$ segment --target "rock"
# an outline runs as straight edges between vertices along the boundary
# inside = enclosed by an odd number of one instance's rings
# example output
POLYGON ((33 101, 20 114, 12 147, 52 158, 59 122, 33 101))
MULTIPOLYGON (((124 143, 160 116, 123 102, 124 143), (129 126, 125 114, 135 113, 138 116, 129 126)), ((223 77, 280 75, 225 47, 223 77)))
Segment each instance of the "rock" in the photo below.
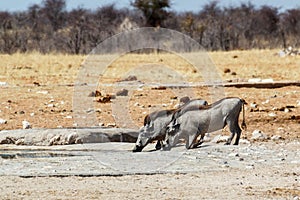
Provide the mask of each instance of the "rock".
POLYGON ((210 133, 206 133, 203 139, 204 142, 210 142, 212 139, 209 134, 210 133))
POLYGON ((3 119, 0 118, 0 125, 3 124, 7 124, 7 120, 3 119))
POLYGON ((263 104, 267 104, 271 101, 268 99, 265 101, 261 103, 263 104))
POLYGON ((282 140, 284 139, 279 135, 275 135, 271 137, 271 140, 275 141, 282 140))
POLYGON ((224 71, 224 73, 230 73, 232 71, 228 68, 225 68, 224 71))
POLYGON ((24 145, 25 143, 25 142, 24 138, 22 138, 18 139, 15 143, 17 145, 24 145))
POLYGON ((103 97, 100 97, 97 101, 97 102, 104 103, 110 103, 111 101, 112 98, 113 100, 112 95, 107 95, 103 97))
POLYGON ((121 80, 118 82, 132 81, 137 81, 137 77, 133 75, 129 75, 128 77, 121 80))
POLYGON ((22 120, 22 125, 23 129, 30 129, 31 127, 31 125, 28 121, 24 120, 23 122, 22 120))
POLYGON ((76 133, 72 133, 68 135, 66 139, 66 144, 78 144, 76 142, 80 141, 78 139, 78 134, 76 133))
POLYGON ((230 137, 228 136, 216 135, 218 136, 215 136, 211 142, 216 143, 227 142, 228 138, 230 137))
POLYGON ((13 137, 5 137, 4 139, 0 140, 0 144, 15 144, 15 141, 18 140, 13 137))
POLYGON ((268 114, 270 117, 274 117, 278 116, 274 113, 272 112, 268 114))
POLYGON ((56 145, 60 145, 61 144, 60 139, 61 139, 61 135, 57 135, 53 137, 52 137, 49 142, 49 146, 56 145))
POLYGON ((259 130, 254 130, 252 134, 251 140, 257 141, 258 140, 265 140, 269 138, 261 131, 259 130))
POLYGON ((6 86, 8 84, 5 82, 0 82, 0 86, 6 86))
POLYGON ((260 78, 252 78, 247 80, 249 81, 247 82, 254 83, 258 83, 262 81, 260 78))
POLYGON ((116 96, 128 96, 128 92, 130 92, 126 89, 123 89, 119 91, 116 93, 116 96))
POLYGON ((53 104, 48 104, 47 107, 52 108, 50 107, 55 107, 55 105, 53 104))
POLYGON ((114 123, 109 123, 108 122, 107 127, 116 127, 116 124, 114 123))
POLYGON ((89 97, 100 97, 101 96, 101 92, 97 90, 95 92, 93 91, 87 96, 89 97))
POLYGON ((271 78, 267 79, 262 79, 261 82, 264 83, 273 83, 275 81, 271 78))
POLYGON ((50 92, 46 91, 38 91, 35 93, 40 94, 48 94, 50 92))
POLYGON ((250 144, 250 141, 246 139, 240 139, 239 142, 239 144, 250 144))
POLYGON ((180 103, 183 103, 184 104, 188 102, 189 100, 190 102, 190 98, 187 96, 180 98, 180 103))
POLYGON ((250 106, 252 108, 257 108, 258 105, 254 102, 255 103, 251 103, 250 106))

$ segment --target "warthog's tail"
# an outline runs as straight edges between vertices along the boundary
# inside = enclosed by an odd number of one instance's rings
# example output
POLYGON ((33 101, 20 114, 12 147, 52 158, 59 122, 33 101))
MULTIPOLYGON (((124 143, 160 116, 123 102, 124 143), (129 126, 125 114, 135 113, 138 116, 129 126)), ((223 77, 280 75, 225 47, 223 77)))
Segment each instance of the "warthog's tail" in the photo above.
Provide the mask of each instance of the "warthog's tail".
POLYGON ((247 127, 245 120, 245 110, 244 105, 248 103, 243 99, 241 99, 242 103, 242 106, 243 118, 241 126, 244 131, 245 129, 246 131, 247 127))

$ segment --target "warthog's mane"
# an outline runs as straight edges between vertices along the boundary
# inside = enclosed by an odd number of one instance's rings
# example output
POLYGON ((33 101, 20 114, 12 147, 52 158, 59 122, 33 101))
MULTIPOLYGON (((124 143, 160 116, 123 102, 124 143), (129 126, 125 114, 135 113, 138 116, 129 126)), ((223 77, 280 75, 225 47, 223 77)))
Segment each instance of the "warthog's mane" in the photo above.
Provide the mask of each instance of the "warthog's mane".
POLYGON ((148 124, 153 120, 163 116, 168 116, 174 113, 177 109, 169 109, 165 110, 155 111, 145 116, 144 121, 144 126, 148 124))

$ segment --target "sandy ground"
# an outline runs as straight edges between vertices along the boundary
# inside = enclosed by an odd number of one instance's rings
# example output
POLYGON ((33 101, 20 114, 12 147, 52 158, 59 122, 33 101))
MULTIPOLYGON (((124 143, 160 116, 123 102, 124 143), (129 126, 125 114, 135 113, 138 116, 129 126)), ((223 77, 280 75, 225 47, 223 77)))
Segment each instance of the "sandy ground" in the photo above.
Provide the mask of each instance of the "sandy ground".
MULTIPOLYGON (((295 168, 288 165, 278 169, 275 162, 273 168, 256 168, 252 170, 228 169, 221 171, 202 172, 183 174, 167 174, 145 175, 89 177, 47 177, 25 178, 10 176, 0 176, 0 199, 146 199, 289 199, 300 199, 299 167, 295 168)), ((24 75, 16 76, 16 84, 1 87, 0 104, 0 118, 7 120, 6 124, 0 124, 0 130, 22 128, 22 120, 28 120, 33 128, 45 128, 68 127, 74 126, 74 120, 72 104, 73 86, 64 83, 72 83, 73 78, 60 80, 68 74, 67 69, 61 77, 56 77, 55 72, 39 81, 39 75, 24 75), (38 80, 42 85, 33 83, 38 80), (52 81, 43 83, 43 80, 52 81)), ((281 137, 280 142, 291 142, 300 140, 299 126, 300 122, 300 92, 299 87, 285 87, 274 89, 239 88, 225 88, 225 96, 238 96, 245 99, 248 103, 246 107, 246 121, 249 128, 241 134, 243 139, 250 139, 254 130, 261 130, 270 138, 276 135, 281 137)), ((145 113, 164 108, 171 108, 177 104, 179 100, 171 89, 153 90, 147 88, 135 92, 137 93, 130 97, 130 116, 136 127, 141 127, 145 113)), ((234 75, 222 74, 224 68, 228 68, 228 65, 216 64, 221 66, 220 71, 224 80, 230 79, 243 78, 248 76, 257 77, 261 75, 260 64, 252 64, 238 61, 242 56, 247 57, 246 53, 242 53, 237 59, 228 60, 233 64, 231 70, 237 72, 238 76, 234 75), (249 67, 253 67, 252 75, 247 71, 249 67)), ((112 103, 99 103, 97 98, 91 98, 94 103, 98 122, 106 126, 110 124, 119 127, 124 125, 116 123, 112 114, 112 103)), ((297 80, 299 74, 290 72, 299 67, 299 58, 287 58, 280 71, 273 74, 269 67, 266 79, 274 74, 275 80, 287 80, 291 76, 297 80), (290 64, 293 68, 287 69, 285 64, 290 64)), ((207 97, 208 93, 207 88, 199 88, 194 90, 197 97, 207 97)), ((266 143, 276 146, 278 141, 267 139, 266 143)), ((9 82, 14 73, 0 80, 9 82)), ((113 92, 108 89, 100 91, 105 95, 113 92)), ((35 70, 35 68, 24 67, 19 70, 35 70)), ((233 52, 226 57, 233 57, 237 52, 233 52)), ((222 134, 228 135, 226 128, 222 134)), ((276 58, 270 66, 277 62, 276 58)), ((68 68, 72 69, 72 65, 69 64, 68 68)), ((296 145, 295 150, 300 147, 296 145)), ((258 57, 262 54, 258 52, 258 57)))
POLYGON ((252 171, 242 170, 225 170, 221 172, 213 172, 181 174, 147 175, 137 175, 114 177, 63 177, 59 178, 55 177, 43 178, 39 177, 35 178, 5 177, 0 177, 1 182, 6 184, 1 184, 1 199, 299 199, 300 194, 299 181, 294 180, 300 177, 284 169, 280 171, 276 170, 256 169, 252 171))

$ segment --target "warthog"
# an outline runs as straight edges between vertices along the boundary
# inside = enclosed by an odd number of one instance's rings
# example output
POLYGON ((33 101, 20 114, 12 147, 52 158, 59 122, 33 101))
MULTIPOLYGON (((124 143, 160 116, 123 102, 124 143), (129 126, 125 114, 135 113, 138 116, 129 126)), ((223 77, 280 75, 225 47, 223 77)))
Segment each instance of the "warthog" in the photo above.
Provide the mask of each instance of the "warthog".
POLYGON ((174 117, 170 123, 167 127, 165 141, 167 145, 164 149, 169 150, 178 143, 179 139, 185 139, 187 149, 193 148, 200 145, 203 141, 204 133, 210 133, 222 129, 227 125, 228 125, 231 135, 225 144, 229 145, 236 133, 236 139, 233 145, 238 145, 241 133, 241 129, 238 123, 241 110, 243 110, 243 115, 242 128, 246 129, 244 106, 246 103, 243 99, 231 97, 222 99, 216 102, 211 105, 198 107, 200 109, 192 109, 178 117, 174 117), (199 135, 201 135, 200 141, 196 144, 196 140, 199 135))
POLYGON ((177 109, 166 110, 156 111, 149 114, 144 118, 144 126, 140 129, 138 138, 136 142, 136 144, 133 150, 133 152, 140 152, 146 145, 155 140, 158 140, 156 147, 157 150, 161 148, 161 143, 165 138, 167 125, 169 124, 172 119, 172 117, 175 113, 177 117, 178 116, 182 115, 184 112, 188 111, 190 107, 197 106, 203 106, 208 104, 207 101, 200 99, 194 99, 196 100, 191 100, 181 106, 177 109))

